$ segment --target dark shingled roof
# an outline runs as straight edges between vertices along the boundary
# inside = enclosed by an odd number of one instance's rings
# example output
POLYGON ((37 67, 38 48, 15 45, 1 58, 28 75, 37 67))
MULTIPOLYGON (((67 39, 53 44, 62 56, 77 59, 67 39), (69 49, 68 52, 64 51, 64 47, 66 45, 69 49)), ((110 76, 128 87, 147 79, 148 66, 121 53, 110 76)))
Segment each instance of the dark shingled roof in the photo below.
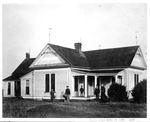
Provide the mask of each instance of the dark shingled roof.
POLYGON ((11 80, 9 81, 14 80, 19 80, 19 78, 28 73, 33 70, 31 69, 29 69, 29 67, 34 60, 35 60, 35 58, 31 58, 29 59, 25 59, 16 69, 11 75, 12 76, 10 76, 2 80, 4 81, 8 81, 11 80))
POLYGON ((71 64, 71 66, 76 67, 80 67, 92 69, 115 68, 119 68, 119 67, 123 68, 124 67, 128 67, 130 66, 133 59, 136 53, 139 46, 122 47, 118 48, 105 49, 89 51, 81 52, 79 52, 74 49, 72 49, 64 47, 51 44, 49 45, 58 52, 67 62, 71 64))
POLYGON ((109 68, 128 67, 130 66, 133 59, 136 53, 138 48, 140 47, 138 46, 132 46, 130 47, 113 48, 111 49, 103 49, 91 51, 88 51, 84 52, 85 55, 91 67, 91 69, 98 69, 101 68, 99 69, 107 68, 105 69, 109 68))
POLYGON ((79 52, 77 50, 64 47, 51 44, 49 45, 61 56, 72 66, 75 67, 79 67, 90 68, 90 66, 84 54, 85 53, 79 52))

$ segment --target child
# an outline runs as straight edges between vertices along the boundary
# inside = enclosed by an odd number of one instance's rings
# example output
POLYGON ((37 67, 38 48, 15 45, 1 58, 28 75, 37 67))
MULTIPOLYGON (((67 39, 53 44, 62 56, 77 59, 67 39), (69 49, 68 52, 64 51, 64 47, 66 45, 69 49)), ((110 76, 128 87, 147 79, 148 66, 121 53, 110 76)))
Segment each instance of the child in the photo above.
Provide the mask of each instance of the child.
POLYGON ((55 97, 54 95, 55 91, 54 92, 52 88, 50 93, 51 99, 51 101, 52 103, 55 97))

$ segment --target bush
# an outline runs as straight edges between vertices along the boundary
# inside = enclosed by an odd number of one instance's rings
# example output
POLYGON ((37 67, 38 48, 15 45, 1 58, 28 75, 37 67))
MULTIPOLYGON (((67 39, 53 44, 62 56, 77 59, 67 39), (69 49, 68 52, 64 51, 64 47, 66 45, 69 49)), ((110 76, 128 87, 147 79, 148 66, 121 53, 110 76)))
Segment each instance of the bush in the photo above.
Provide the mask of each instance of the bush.
POLYGON ((113 84, 112 84, 108 90, 108 95, 110 99, 110 100, 115 101, 122 101, 127 100, 127 96, 126 87, 120 84, 115 83, 113 84))
POLYGON ((141 103, 146 103, 147 99, 147 81, 145 78, 144 80, 140 82, 133 88, 132 93, 133 98, 134 102, 141 103))

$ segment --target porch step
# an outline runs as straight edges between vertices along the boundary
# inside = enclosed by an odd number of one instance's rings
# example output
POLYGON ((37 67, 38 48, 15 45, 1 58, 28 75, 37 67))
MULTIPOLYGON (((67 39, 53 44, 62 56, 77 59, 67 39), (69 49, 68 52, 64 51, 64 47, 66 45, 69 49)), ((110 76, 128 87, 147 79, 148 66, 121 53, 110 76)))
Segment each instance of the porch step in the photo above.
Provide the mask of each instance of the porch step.
POLYGON ((94 95, 93 97, 71 97, 71 100, 91 100, 95 99, 94 95))

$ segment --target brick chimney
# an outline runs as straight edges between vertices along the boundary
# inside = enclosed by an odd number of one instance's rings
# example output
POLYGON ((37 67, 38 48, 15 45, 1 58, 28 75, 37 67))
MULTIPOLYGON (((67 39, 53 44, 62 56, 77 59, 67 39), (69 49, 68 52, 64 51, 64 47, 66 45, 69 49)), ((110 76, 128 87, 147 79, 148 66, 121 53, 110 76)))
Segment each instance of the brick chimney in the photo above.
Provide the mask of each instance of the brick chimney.
POLYGON ((75 50, 79 51, 80 52, 81 52, 81 48, 82 44, 78 42, 79 43, 75 43, 74 46, 75 46, 75 50))
POLYGON ((26 53, 26 59, 30 59, 30 53, 26 53))

